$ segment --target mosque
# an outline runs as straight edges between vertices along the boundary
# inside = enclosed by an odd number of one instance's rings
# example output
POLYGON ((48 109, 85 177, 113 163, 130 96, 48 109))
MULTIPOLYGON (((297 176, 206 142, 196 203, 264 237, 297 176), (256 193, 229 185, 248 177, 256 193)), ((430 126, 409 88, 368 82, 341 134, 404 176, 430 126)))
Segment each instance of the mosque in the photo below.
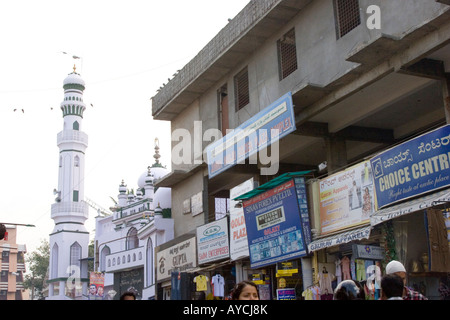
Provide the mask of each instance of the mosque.
POLYGON ((117 299, 124 291, 134 291, 138 299, 151 299, 155 296, 154 251, 156 246, 174 238, 174 223, 171 217, 171 188, 154 188, 153 181, 162 177, 171 171, 160 163, 159 140, 155 139, 154 163, 137 178, 137 188, 129 189, 123 180, 119 186, 117 200, 109 212, 103 212, 97 216, 94 243, 94 257, 89 257, 88 251, 89 241, 89 233, 84 225, 89 215, 89 204, 85 200, 84 189, 85 157, 88 144, 88 135, 82 131, 82 122, 86 106, 83 100, 83 93, 85 89, 85 82, 75 69, 63 81, 64 99, 61 105, 63 116, 63 129, 57 136, 57 144, 59 148, 58 189, 54 190, 55 202, 51 207, 51 217, 54 221, 55 225, 50 237, 50 251, 48 300, 87 299, 117 299), (93 274, 101 275, 102 281, 96 284, 94 294, 89 286, 93 274), (94 261, 94 272, 88 269, 88 261, 94 261))

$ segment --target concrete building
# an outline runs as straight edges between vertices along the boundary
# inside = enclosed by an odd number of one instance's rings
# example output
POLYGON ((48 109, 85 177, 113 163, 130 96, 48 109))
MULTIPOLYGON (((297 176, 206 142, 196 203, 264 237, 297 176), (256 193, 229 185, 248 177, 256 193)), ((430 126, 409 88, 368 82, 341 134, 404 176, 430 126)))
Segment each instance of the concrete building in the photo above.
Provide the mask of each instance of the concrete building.
POLYGON ((25 300, 29 299, 28 293, 23 286, 24 274, 26 271, 25 260, 24 256, 26 252, 26 245, 17 244, 17 226, 5 224, 8 236, 0 241, 0 254, 1 258, 0 263, 0 300, 25 300))
POLYGON ((85 154, 88 144, 88 135, 82 131, 82 121, 86 107, 83 101, 83 92, 85 88, 85 83, 74 67, 74 71, 65 78, 63 83, 64 93, 64 99, 61 105, 63 116, 63 130, 57 135, 57 144, 59 148, 58 189, 55 188, 54 193, 56 197, 55 202, 51 207, 51 217, 56 225, 50 235, 50 261, 48 285, 49 283, 48 300, 56 300, 73 299, 87 293, 87 263, 89 239, 89 233, 83 225, 88 218, 88 204, 84 201, 84 188, 85 154), (72 285, 72 281, 67 281, 70 277, 81 279, 76 285, 72 285))
MULTIPOLYGON (((356 229, 343 227, 331 233, 323 232, 321 224, 319 182, 392 147, 450 122, 450 6, 447 0, 426 1, 412 0, 384 1, 353 0, 349 1, 305 0, 256 0, 250 2, 183 68, 152 99, 153 119, 170 121, 172 130, 172 173, 155 182, 155 187, 172 187, 172 217, 175 221, 175 238, 185 242, 187 235, 195 235, 199 227, 215 222, 216 199, 230 198, 230 190, 251 179, 259 187, 281 175, 292 172, 307 173, 308 206, 313 242, 356 229), (214 167, 207 146, 222 136, 232 138, 231 144, 238 145, 237 138, 226 129, 250 129, 252 124, 263 126, 270 111, 292 105, 292 114, 281 118, 285 122, 268 128, 277 128, 287 133, 279 140, 264 146, 258 150, 257 158, 246 152, 253 148, 250 142, 243 146, 244 161, 240 161, 230 153, 231 165, 214 167), (262 174, 271 167, 277 169, 269 174, 262 174)), ((370 238, 352 237, 345 248, 335 244, 312 250, 298 259, 298 279, 301 284, 296 294, 313 285, 323 266, 334 267, 335 257, 345 257, 354 243, 383 245, 380 231, 366 221, 355 230, 367 227, 373 230, 370 238)), ((271 280, 273 291, 267 296, 274 298, 279 284, 275 276, 279 260, 262 268, 253 268, 249 258, 234 259, 224 258, 205 264, 195 262, 181 271, 211 275, 215 272, 222 272, 231 283, 256 273, 271 280)), ((444 274, 423 273, 421 279, 437 278, 444 274)), ((414 258, 409 248, 410 259, 404 261, 407 267, 414 258)), ((249 139, 251 131, 244 131, 244 140, 249 139)), ((410 228, 415 228, 418 221, 409 221, 410 228)), ((171 289, 166 279, 165 288, 171 289)))

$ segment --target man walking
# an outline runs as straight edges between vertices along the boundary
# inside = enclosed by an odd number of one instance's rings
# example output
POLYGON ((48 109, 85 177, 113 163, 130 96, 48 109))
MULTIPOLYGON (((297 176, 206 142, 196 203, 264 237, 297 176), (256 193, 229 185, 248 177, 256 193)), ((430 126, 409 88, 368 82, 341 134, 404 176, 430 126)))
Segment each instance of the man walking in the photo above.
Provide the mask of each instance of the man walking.
POLYGON ((387 264, 386 269, 386 274, 395 274, 399 276, 403 281, 404 288, 403 289, 403 300, 428 300, 425 296, 418 292, 406 287, 406 270, 402 263, 399 262, 399 261, 393 260, 387 264))

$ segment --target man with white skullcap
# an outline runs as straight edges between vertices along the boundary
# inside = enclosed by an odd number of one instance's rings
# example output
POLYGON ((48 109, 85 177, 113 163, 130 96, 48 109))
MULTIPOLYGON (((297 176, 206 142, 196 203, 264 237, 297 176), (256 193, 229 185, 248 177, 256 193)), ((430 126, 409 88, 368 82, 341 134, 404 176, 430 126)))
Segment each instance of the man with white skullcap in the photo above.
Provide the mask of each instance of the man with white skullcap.
POLYGON ((393 260, 386 265, 386 274, 395 274, 401 277, 403 281, 404 285, 403 296, 403 300, 428 300, 427 298, 420 293, 411 289, 407 287, 406 286, 406 270, 403 264, 398 261, 394 260, 393 260))

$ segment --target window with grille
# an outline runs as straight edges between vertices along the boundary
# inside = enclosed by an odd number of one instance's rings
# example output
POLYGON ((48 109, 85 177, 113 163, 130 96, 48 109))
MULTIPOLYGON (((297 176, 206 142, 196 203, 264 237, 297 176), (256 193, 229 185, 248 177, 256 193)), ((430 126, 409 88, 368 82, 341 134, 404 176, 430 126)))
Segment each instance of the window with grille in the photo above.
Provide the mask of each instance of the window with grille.
POLYGON ((82 251, 81 245, 76 242, 70 246, 70 265, 71 267, 75 266, 79 268, 77 269, 80 270, 81 266, 81 260, 80 262, 81 256, 81 249, 82 251))
POLYGON ((359 5, 359 0, 335 0, 335 9, 337 28, 338 38, 342 37, 361 24, 359 5))
POLYGON ((235 88, 236 110, 240 110, 250 102, 249 97, 249 86, 248 71, 246 67, 245 69, 240 72, 235 76, 234 80, 235 88))
POLYGON ((296 44, 295 37, 295 33, 294 28, 287 33, 279 40, 277 44, 278 50, 279 68, 280 80, 284 79, 292 73, 298 68, 297 61, 296 44))

